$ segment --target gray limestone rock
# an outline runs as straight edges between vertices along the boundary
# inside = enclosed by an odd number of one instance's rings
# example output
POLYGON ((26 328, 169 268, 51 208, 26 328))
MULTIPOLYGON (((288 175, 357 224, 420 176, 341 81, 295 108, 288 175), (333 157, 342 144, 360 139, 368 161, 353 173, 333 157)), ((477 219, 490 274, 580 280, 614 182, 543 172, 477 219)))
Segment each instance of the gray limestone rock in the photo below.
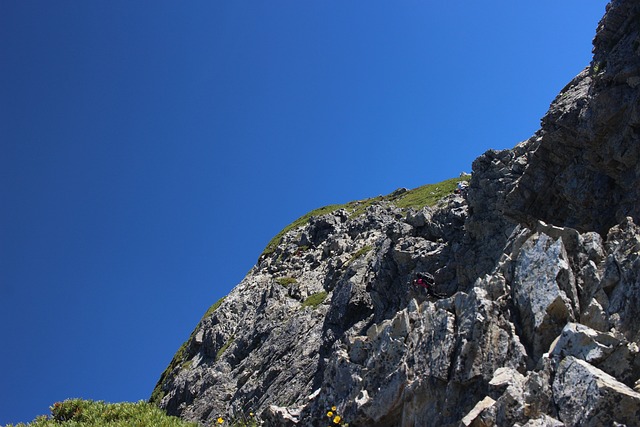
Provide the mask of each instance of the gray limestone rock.
POLYGON ((618 425, 637 425, 640 411, 640 393, 619 382, 613 377, 582 360, 569 356, 560 362, 553 384, 554 399, 559 409, 559 417, 566 425, 587 427, 591 426, 618 425))
POLYGON ((561 239, 553 240, 545 234, 536 233, 527 240, 521 248, 515 262, 514 293, 514 301, 520 316, 523 334, 527 344, 531 349, 533 357, 538 358, 546 351, 551 343, 559 334, 565 324, 575 319, 575 302, 577 301, 573 275, 568 262, 568 258, 561 239))
POLYGON ((605 16, 600 23, 594 42, 594 55, 592 63, 560 92, 542 121, 538 147, 529 155, 527 169, 507 198, 507 216, 529 223, 538 220, 561 226, 567 226, 583 231, 595 231, 605 236, 608 229, 628 216, 638 220, 640 212, 638 202, 639 178, 636 167, 640 151, 640 135, 637 131, 640 120, 640 88, 636 83, 640 74, 640 57, 638 45, 638 13, 640 6, 637 2, 626 0, 614 0, 609 5, 605 16))
POLYGON ((411 192, 401 189, 385 197, 354 203, 294 224, 276 238, 242 282, 207 312, 159 380, 151 400, 171 414, 209 426, 218 416, 232 420, 252 411, 265 426, 323 426, 330 408, 352 427, 485 426, 543 426, 638 425, 640 399, 640 348, 640 195, 640 2, 629 0, 613 0, 596 32, 593 62, 560 92, 542 121, 542 130, 510 150, 490 150, 475 160, 466 194, 450 194, 431 206, 400 207, 397 201, 411 192), (432 273, 438 298, 411 284, 418 271, 432 273))

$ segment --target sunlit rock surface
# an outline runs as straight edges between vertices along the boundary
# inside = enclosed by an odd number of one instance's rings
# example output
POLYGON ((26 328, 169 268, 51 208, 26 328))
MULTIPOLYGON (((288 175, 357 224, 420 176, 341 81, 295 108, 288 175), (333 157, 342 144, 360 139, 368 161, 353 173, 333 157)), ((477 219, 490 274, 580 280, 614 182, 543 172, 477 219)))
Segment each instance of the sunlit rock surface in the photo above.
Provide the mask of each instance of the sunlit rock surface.
POLYGON ((512 150, 488 151, 474 162, 468 193, 448 195, 435 205, 417 209, 397 207, 394 197, 383 198, 365 208, 338 209, 287 230, 272 251, 265 252, 243 281, 203 318, 159 381, 151 399, 171 414, 210 425, 219 417, 241 419, 252 413, 266 426, 328 425, 327 411, 332 407, 351 426, 591 426, 640 424, 640 227, 640 2, 621 0, 611 2, 594 38, 594 61, 555 98, 538 133, 512 150), (410 285, 417 272, 431 272, 442 298, 431 297, 410 285))

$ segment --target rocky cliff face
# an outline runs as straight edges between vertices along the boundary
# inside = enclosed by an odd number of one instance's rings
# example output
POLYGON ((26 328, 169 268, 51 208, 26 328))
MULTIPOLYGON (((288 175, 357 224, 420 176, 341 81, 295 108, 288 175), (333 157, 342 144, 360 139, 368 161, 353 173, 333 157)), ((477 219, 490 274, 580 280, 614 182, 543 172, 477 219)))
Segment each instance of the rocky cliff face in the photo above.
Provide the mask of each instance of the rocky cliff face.
POLYGON ((613 0, 594 37, 594 61, 567 86, 553 102, 536 135, 511 150, 487 152, 474 162, 468 194, 446 196, 437 205, 416 209, 399 207, 410 194, 400 191, 378 201, 351 205, 310 219, 284 233, 272 251, 265 252, 245 279, 207 313, 161 378, 152 398, 167 412, 208 425, 219 416, 238 419, 252 411, 265 425, 328 425, 327 410, 333 406, 349 426, 591 426, 640 424, 640 393, 634 390, 640 377, 640 226, 640 165, 640 4, 634 0, 613 0), (431 272, 444 298, 431 297, 410 285, 417 272, 431 272))

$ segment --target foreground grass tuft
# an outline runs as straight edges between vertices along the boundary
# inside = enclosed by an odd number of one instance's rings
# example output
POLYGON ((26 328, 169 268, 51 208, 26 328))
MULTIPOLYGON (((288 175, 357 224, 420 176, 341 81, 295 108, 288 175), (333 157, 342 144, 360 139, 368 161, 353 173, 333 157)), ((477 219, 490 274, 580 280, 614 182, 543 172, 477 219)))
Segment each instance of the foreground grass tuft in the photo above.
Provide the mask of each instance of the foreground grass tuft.
MULTIPOLYGON (((14 426, 16 427, 127 427, 131 426, 142 427, 198 427, 197 424, 184 421, 176 417, 169 416, 152 404, 145 402, 132 403, 128 402, 120 403, 106 403, 102 401, 95 401, 79 399, 71 399, 56 403, 50 408, 51 415, 37 417, 33 422, 26 424, 20 423, 14 426)), ((5 427, 14 427, 10 424, 5 427)))

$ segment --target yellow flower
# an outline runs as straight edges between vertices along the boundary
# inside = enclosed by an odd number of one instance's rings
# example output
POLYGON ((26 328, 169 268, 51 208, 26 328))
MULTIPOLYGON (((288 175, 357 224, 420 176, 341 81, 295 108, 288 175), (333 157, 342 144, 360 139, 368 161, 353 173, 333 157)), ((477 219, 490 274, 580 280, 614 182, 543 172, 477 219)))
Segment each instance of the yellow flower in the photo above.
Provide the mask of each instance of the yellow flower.
POLYGON ((221 417, 220 416, 217 420, 218 425, 219 424, 223 424, 224 423, 224 419, 221 417))
POLYGON ((254 417, 254 413, 252 412, 251 411, 249 415, 251 416, 249 417, 254 417))
POLYGON ((337 407, 336 406, 332 406, 331 409, 332 411, 336 411, 337 409, 337 407))
POLYGON ((338 415, 337 414, 333 420, 334 425, 335 424, 339 424, 341 420, 341 417, 338 415))
POLYGON ((328 411, 330 412, 327 412, 327 417, 331 418, 333 416, 333 412, 332 411, 328 411))

